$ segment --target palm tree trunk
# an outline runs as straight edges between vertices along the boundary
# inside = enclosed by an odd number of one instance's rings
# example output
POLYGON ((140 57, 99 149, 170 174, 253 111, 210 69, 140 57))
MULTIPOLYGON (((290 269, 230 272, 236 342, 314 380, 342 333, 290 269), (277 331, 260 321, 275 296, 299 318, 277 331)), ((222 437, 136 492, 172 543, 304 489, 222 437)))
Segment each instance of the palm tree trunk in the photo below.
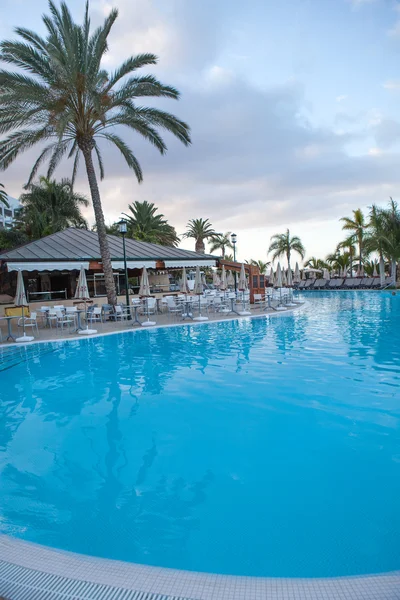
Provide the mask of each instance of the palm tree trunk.
POLYGON ((391 275, 393 283, 393 284, 396 288, 396 277, 397 265, 396 260, 392 259, 391 264, 391 275))
POLYGON ((290 259, 291 253, 289 252, 291 251, 287 252, 287 258, 288 266, 288 270, 290 270, 290 259))
POLYGON ((359 271, 361 274, 362 260, 362 240, 363 239, 359 238, 359 271))
POLYGON ((117 303, 117 298, 109 248, 108 243, 104 218, 96 175, 92 158, 92 140, 85 142, 81 142, 80 147, 84 156, 87 174, 90 188, 93 207, 95 216, 97 232, 99 243, 107 296, 109 304, 114 305, 117 303))
POLYGON ((197 239, 196 242, 195 246, 195 250, 196 252, 201 254, 205 254, 205 245, 203 240, 201 239, 197 239))

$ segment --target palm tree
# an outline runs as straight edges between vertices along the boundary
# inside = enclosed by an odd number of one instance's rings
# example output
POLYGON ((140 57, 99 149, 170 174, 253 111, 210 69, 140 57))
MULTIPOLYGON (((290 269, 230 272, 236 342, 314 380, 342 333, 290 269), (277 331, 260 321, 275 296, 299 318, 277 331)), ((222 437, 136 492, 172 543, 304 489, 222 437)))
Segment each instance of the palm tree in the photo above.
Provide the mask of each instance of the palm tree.
POLYGON ((353 262, 356 258, 356 248, 354 244, 354 236, 350 236, 341 242, 338 243, 336 250, 336 254, 340 254, 342 250, 348 256, 349 260, 348 264, 350 269, 350 273, 352 276, 353 268, 353 262))
POLYGON ((248 264, 258 267, 260 274, 265 274, 266 270, 271 263, 269 262, 271 261, 266 262, 259 260, 250 259, 249 261, 244 261, 248 264))
POLYGON ((356 240, 358 244, 358 252, 359 270, 361 270, 363 254, 363 243, 365 232, 369 224, 366 223, 364 215, 361 209, 353 210, 353 218, 345 217, 340 219, 344 224, 342 228, 344 230, 353 232, 348 240, 351 247, 356 240))
POLYGON ((326 259, 326 263, 330 265, 334 270, 339 272, 342 269, 346 271, 351 263, 352 258, 350 253, 346 252, 341 253, 337 248, 335 253, 327 255, 326 259))
POLYGON ((8 196, 4 189, 4 185, 0 183, 0 202, 4 204, 9 209, 8 196))
POLYGON ((282 256, 286 255, 287 260, 288 264, 288 268, 290 269, 290 259, 292 252, 297 252, 303 260, 305 253, 305 249, 302 243, 300 238, 296 236, 291 237, 289 229, 287 229, 285 233, 281 234, 276 234, 271 237, 271 243, 269 247, 268 252, 272 252, 272 260, 274 261, 282 256))
POLYGON ((219 234, 214 230, 212 225, 208 219, 204 219, 200 218, 200 219, 190 219, 187 225, 187 230, 182 236, 182 238, 191 238, 195 239, 195 251, 204 254, 205 252, 205 246, 204 241, 209 239, 213 239, 219 234))
POLYGON ((81 154, 84 159, 94 210, 108 300, 112 304, 116 304, 116 294, 102 206, 93 157, 97 156, 100 178, 104 178, 104 166, 98 142, 101 138, 112 143, 120 152, 140 183, 143 178, 141 167, 130 147, 114 130, 120 126, 126 127, 142 136, 163 154, 167 148, 157 129, 169 131, 185 145, 190 144, 189 127, 174 116, 161 110, 136 104, 136 98, 152 96, 179 99, 179 92, 172 87, 164 85, 151 75, 139 76, 134 73, 140 68, 158 63, 154 54, 143 54, 128 58, 111 74, 103 68, 103 59, 108 49, 107 39, 119 12, 113 9, 101 26, 92 32, 87 3, 83 25, 75 23, 65 2, 61 2, 60 10, 49 0, 50 15, 42 18, 48 36, 43 38, 34 32, 20 27, 15 30, 20 39, 16 41, 3 41, 0 45, 0 60, 16 67, 17 71, 0 70, 0 133, 9 135, 0 142, 0 169, 5 169, 24 151, 38 143, 49 142, 42 150, 33 167, 28 183, 32 182, 41 164, 49 158, 47 175, 49 179, 64 155, 74 159, 72 181, 74 181, 81 154))
POLYGON ((127 218, 127 222, 128 236, 141 241, 156 243, 167 246, 177 246, 179 242, 179 237, 177 236, 175 228, 168 223, 163 214, 157 214, 158 208, 152 203, 135 201, 133 204, 129 205, 130 214, 123 213, 127 218))
POLYGON ((0 251, 8 249, 12 249, 22 245, 29 241, 28 237, 21 231, 13 227, 9 229, 4 228, 0 229, 0 251))
POLYGON ((396 202, 391 197, 388 208, 384 209, 373 206, 370 213, 371 221, 371 232, 367 239, 367 246, 370 250, 378 252, 381 258, 386 258, 391 264, 391 271, 394 285, 396 282, 397 268, 397 264, 400 260, 400 210, 396 202))
POLYGON ((328 267, 327 262, 314 256, 310 257, 304 265, 306 267, 313 268, 311 269, 321 270, 328 267))
POLYGON ((210 251, 212 253, 220 250, 222 258, 224 258, 226 253, 226 249, 234 249, 231 240, 231 233, 229 230, 228 232, 217 234, 211 238, 210 251))
POLYGON ((89 203, 86 197, 73 191, 72 182, 66 178, 58 182, 41 176, 39 184, 31 184, 28 191, 20 197, 22 207, 18 212, 16 223, 17 229, 26 233, 30 239, 37 239, 64 229, 71 226, 87 228, 87 223, 81 212, 81 207, 87 207, 89 203))

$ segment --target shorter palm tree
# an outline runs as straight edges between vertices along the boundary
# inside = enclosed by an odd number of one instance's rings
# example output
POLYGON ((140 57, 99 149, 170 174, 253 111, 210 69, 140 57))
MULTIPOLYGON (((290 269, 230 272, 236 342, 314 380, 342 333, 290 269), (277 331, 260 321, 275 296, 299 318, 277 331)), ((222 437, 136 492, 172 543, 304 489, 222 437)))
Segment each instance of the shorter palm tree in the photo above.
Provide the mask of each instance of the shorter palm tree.
POLYGON ((321 270, 328 267, 328 266, 327 262, 314 256, 310 257, 304 265, 306 267, 313 268, 311 269, 321 270))
POLYGON ((168 223, 163 214, 157 213, 158 209, 154 204, 146 201, 140 202, 136 200, 133 204, 129 205, 130 214, 123 213, 127 220, 128 236, 134 239, 142 241, 160 244, 166 246, 178 246, 179 240, 175 228, 168 223))
POLYGON ((288 228, 284 234, 276 234, 271 237, 271 243, 267 252, 272 252, 272 262, 283 256, 286 256, 288 264, 288 268, 290 268, 290 260, 292 252, 297 252, 303 260, 305 253, 305 248, 298 236, 291 236, 288 228))
POLYGON ((87 207, 89 203, 86 197, 73 191, 71 180, 64 179, 59 182, 41 176, 39 184, 30 184, 27 192, 20 197, 22 207, 18 212, 16 220, 16 227, 27 234, 30 239, 37 239, 56 232, 61 231, 71 226, 82 228, 87 228, 87 223, 81 212, 81 207, 87 207))
POLYGON ((224 258, 226 253, 226 249, 233 249, 233 245, 231 241, 231 233, 230 231, 218 234, 211 238, 210 251, 212 253, 220 250, 222 258, 224 258))
POLYGON ((251 260, 245 261, 248 264, 258 267, 260 274, 264 274, 266 273, 266 269, 271 265, 270 261, 265 262, 261 260, 249 259, 251 260))
POLYGON ((9 209, 8 196, 4 189, 4 185, 0 183, 0 202, 1 202, 9 209))
POLYGON ((186 232, 182 236, 182 238, 191 238, 195 239, 195 251, 204 255, 205 251, 205 246, 204 241, 209 239, 213 239, 220 234, 217 233, 208 219, 192 219, 188 221, 186 232))
POLYGON ((358 255, 359 269, 361 270, 363 254, 363 243, 366 231, 369 225, 366 221, 363 213, 361 209, 353 210, 353 217, 345 217, 340 220, 344 223, 342 228, 343 230, 352 232, 348 240, 351 247, 356 240, 358 246, 358 255))
POLYGON ((12 249, 22 245, 29 241, 28 237, 21 231, 15 228, 8 229, 2 228, 4 229, 0 229, 0 251, 12 249))

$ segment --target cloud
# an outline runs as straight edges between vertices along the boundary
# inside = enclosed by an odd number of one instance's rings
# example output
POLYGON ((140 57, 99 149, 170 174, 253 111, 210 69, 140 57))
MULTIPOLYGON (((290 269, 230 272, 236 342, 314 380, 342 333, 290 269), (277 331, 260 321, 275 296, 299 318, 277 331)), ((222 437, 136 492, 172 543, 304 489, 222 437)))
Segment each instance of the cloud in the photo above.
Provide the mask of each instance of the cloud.
POLYGON ((341 102, 342 102, 347 99, 348 96, 346 95, 340 95, 336 97, 336 102, 340 103, 341 102))
POLYGON ((383 85, 384 88, 390 90, 400 90, 400 81, 396 80, 390 80, 386 82, 383 85))

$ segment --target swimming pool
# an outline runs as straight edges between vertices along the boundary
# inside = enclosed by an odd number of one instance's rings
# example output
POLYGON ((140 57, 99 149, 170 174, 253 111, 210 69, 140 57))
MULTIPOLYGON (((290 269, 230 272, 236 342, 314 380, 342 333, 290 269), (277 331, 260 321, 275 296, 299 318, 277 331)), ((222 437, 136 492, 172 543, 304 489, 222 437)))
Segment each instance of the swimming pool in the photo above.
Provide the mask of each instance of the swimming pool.
POLYGON ((159 566, 231 574, 283 577, 318 577, 382 572, 400 568, 400 425, 400 299, 375 293, 308 293, 308 306, 290 316, 235 321, 117 334, 100 338, 6 349, 2 355, 0 398, 0 532, 71 551, 159 566))

